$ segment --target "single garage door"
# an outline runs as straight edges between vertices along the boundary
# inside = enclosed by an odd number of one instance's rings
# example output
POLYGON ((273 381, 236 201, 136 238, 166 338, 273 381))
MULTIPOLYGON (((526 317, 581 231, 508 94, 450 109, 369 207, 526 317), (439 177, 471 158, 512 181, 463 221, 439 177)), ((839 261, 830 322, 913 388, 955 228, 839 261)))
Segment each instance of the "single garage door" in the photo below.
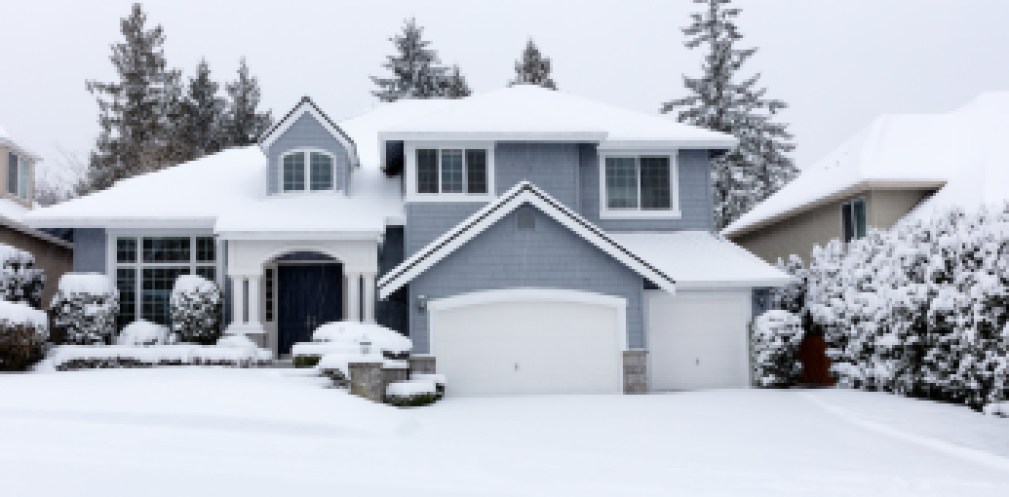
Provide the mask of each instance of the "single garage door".
POLYGON ((674 295, 658 291, 647 291, 646 296, 650 377, 652 390, 671 390, 745 387, 749 385, 748 325, 751 318, 751 303, 750 292, 719 292, 681 291, 674 295))
POLYGON ((555 290, 524 289, 481 292, 432 301, 429 305, 431 352, 436 358, 438 371, 447 376, 449 395, 482 395, 560 393, 619 393, 622 389, 622 355, 626 334, 625 315, 626 303, 625 299, 582 292, 555 290))

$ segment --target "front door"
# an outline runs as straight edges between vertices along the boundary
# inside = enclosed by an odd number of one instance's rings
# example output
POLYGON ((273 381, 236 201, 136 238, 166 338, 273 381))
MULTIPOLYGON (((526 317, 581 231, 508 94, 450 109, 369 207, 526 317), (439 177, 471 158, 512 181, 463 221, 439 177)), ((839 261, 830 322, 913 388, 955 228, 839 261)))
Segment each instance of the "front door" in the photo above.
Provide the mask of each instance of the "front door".
POLYGON ((327 322, 342 320, 342 266, 338 264, 314 264, 310 265, 278 265, 278 354, 289 354, 294 343, 310 341, 312 332, 319 326, 327 322))

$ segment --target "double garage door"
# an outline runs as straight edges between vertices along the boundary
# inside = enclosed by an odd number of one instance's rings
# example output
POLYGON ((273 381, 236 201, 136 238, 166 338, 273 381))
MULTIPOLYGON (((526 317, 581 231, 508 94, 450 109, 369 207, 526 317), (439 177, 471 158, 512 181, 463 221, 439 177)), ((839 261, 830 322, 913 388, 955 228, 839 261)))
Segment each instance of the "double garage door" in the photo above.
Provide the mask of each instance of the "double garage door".
MULTIPOLYGON (((431 353, 436 356, 438 371, 448 376, 451 395, 488 395, 556 393, 618 393, 622 391, 622 353, 626 348, 626 301, 621 298, 565 290, 517 289, 482 292, 432 301, 429 306, 431 353)), ((749 369, 747 327, 750 317, 750 292, 680 292, 675 295, 660 291, 645 291, 645 324, 647 332, 650 388, 657 391, 711 388, 744 387, 749 384, 749 369)))

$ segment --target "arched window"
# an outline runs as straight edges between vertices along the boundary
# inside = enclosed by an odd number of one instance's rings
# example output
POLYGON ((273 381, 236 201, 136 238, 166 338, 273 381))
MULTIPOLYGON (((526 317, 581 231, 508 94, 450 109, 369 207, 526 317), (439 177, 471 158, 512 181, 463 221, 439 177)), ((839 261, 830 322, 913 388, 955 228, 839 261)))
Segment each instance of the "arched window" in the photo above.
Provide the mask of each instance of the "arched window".
POLYGON ((334 157, 326 152, 315 150, 295 150, 283 155, 281 161, 282 168, 281 175, 282 191, 286 192, 299 191, 325 191, 334 189, 335 165, 334 157))

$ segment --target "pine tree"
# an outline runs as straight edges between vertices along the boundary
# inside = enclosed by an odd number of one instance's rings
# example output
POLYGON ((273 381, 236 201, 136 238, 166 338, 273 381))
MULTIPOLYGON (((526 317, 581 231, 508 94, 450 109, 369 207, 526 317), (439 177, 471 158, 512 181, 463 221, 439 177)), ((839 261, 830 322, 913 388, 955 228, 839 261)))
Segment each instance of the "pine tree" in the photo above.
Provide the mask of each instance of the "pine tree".
POLYGON ((165 37, 162 26, 146 27, 146 15, 139 4, 134 4, 130 14, 120 22, 124 41, 113 44, 110 59, 119 77, 119 81, 109 82, 86 81, 86 89, 96 97, 99 108, 100 133, 90 158, 84 189, 90 191, 106 188, 117 180, 164 167, 171 159, 172 114, 181 95, 180 72, 167 66, 163 48, 165 37))
POLYGON ((218 94, 219 84, 211 79, 211 73, 208 62, 203 58, 197 66, 195 75, 189 79, 188 90, 181 104, 181 112, 177 126, 175 150, 178 162, 188 161, 221 150, 225 138, 222 130, 226 101, 218 94))
POLYGON ((557 89, 556 83, 551 76, 551 62, 549 58, 543 56, 533 40, 529 39, 525 48, 523 51, 521 60, 515 62, 515 70, 516 74, 515 79, 508 83, 510 87, 516 84, 535 84, 553 90, 557 89))
POLYGON ((396 54, 387 56, 387 61, 381 66, 391 73, 391 77, 381 77, 371 76, 372 80, 379 88, 371 93, 384 102, 391 102, 404 98, 428 98, 444 96, 446 86, 445 81, 448 68, 441 66, 436 51, 429 47, 431 42, 423 39, 423 28, 418 26, 415 19, 411 18, 405 21, 402 32, 389 39, 396 48, 396 54))
POLYGON ((258 83, 258 79, 250 74, 245 58, 240 59, 237 81, 226 85, 226 90, 229 97, 223 119, 222 131, 223 137, 222 148, 232 146, 244 146, 256 143, 260 137, 272 124, 272 111, 259 112, 258 108, 260 103, 261 93, 258 83))
POLYGON ((798 173, 788 153, 795 149, 786 125, 774 121, 777 113, 788 107, 783 101, 766 98, 767 89, 759 86, 760 73, 741 79, 738 74, 742 67, 756 52, 756 48, 739 49, 735 45, 743 38, 734 22, 742 9, 727 6, 732 0, 693 0, 706 6, 705 10, 691 14, 692 24, 681 31, 688 37, 685 46, 691 49, 703 47, 707 51, 702 64, 702 76, 695 78, 684 76, 683 80, 689 96, 662 104, 661 113, 677 112, 679 121, 734 135, 739 141, 738 147, 712 161, 714 186, 716 225, 722 228, 782 187, 798 173))
POLYGON ((461 73, 458 65, 453 65, 451 71, 444 81, 445 86, 442 92, 445 97, 452 98, 460 98, 470 96, 472 92, 465 77, 461 73))

